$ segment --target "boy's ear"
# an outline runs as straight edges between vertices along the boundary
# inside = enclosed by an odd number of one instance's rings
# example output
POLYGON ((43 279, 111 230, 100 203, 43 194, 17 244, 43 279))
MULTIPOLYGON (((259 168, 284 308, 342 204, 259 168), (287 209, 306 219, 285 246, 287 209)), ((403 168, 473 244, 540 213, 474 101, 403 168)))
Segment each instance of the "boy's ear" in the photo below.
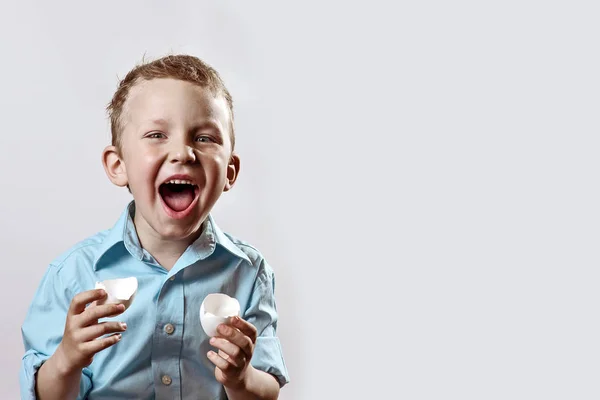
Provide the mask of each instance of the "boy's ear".
POLYGON ((118 153, 115 146, 110 145, 105 148, 102 154, 102 160, 103 166, 108 177, 112 183, 118 186, 122 187, 126 186, 128 182, 125 165, 118 153))
POLYGON ((240 166, 240 159, 237 154, 233 153, 230 158, 229 163, 227 167, 227 178, 225 186, 223 191, 229 191, 233 186, 239 174, 240 166))

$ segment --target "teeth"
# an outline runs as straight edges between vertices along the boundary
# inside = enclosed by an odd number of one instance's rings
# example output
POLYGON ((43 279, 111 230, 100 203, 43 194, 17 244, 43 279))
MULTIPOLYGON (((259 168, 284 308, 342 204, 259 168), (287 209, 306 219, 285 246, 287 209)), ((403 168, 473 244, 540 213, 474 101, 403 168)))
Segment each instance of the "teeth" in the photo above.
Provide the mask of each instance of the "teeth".
POLYGON ((190 181, 186 180, 170 180, 165 183, 170 184, 185 184, 192 185, 194 184, 190 181))

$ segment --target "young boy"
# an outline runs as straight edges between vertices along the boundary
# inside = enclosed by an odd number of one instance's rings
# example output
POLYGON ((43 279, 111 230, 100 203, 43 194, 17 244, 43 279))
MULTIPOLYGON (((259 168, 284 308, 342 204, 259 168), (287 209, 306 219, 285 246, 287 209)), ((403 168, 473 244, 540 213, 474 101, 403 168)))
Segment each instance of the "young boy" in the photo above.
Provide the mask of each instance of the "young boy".
POLYGON ((235 152, 232 99, 217 72, 196 57, 177 54, 138 66, 122 80, 108 108, 111 122, 112 144, 103 151, 102 161, 108 177, 115 185, 129 188, 134 198, 112 229, 101 232, 79 243, 51 263, 42 280, 22 327, 25 350, 20 373, 22 399, 245 399, 276 399, 288 376, 276 331, 278 318, 274 296, 274 276, 271 268, 255 248, 221 231, 209 213, 222 193, 231 189, 239 173, 240 161, 235 152), (219 326, 216 337, 207 337, 200 324, 199 313, 201 302, 209 293, 224 293, 239 300, 242 316, 219 326), (103 289, 94 290, 95 282, 133 276, 138 280, 138 290, 130 307, 125 310, 123 305, 103 304, 107 294, 103 289))

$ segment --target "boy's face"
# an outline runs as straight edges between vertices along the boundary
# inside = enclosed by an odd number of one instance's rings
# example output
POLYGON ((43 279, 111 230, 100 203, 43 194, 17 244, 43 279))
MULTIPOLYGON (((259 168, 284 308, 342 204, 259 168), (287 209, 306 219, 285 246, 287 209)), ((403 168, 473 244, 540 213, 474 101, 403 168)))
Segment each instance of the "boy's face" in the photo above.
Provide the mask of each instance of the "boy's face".
POLYGON ((106 171, 112 182, 120 186, 129 185, 136 204, 135 224, 141 238, 147 234, 159 239, 180 240, 193 237, 222 193, 233 186, 239 170, 239 159, 232 151, 229 133, 231 121, 226 101, 222 96, 214 97, 210 91, 188 82, 172 79, 154 79, 136 84, 131 90, 122 112, 123 128, 121 135, 122 151, 120 157, 112 145, 105 149, 103 159, 106 171))

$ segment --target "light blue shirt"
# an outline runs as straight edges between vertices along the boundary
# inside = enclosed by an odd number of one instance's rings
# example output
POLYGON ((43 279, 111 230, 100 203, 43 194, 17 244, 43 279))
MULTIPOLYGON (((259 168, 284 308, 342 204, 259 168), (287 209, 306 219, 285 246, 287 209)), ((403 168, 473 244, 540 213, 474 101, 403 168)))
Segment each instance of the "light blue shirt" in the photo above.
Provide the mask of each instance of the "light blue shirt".
POLYGON ((276 335, 278 317, 274 295, 274 272, 255 248, 221 231, 210 215, 204 225, 202 235, 187 248, 170 271, 165 270, 140 244, 132 219, 135 205, 132 201, 113 228, 99 233, 79 243, 50 264, 40 284, 22 327, 25 350, 20 373, 21 395, 23 399, 35 399, 35 372, 54 352, 61 340, 70 303, 75 294, 94 288, 97 281, 134 276, 138 279, 138 291, 130 308, 113 319, 126 322, 128 327, 120 342, 96 354, 92 363, 83 370, 78 399, 226 399, 224 387, 214 378, 214 366, 205 354, 213 348, 199 321, 200 304, 209 293, 225 293, 239 300, 244 319, 256 326, 259 335, 251 362, 254 367, 274 375, 282 386, 289 381, 279 340, 276 335))

